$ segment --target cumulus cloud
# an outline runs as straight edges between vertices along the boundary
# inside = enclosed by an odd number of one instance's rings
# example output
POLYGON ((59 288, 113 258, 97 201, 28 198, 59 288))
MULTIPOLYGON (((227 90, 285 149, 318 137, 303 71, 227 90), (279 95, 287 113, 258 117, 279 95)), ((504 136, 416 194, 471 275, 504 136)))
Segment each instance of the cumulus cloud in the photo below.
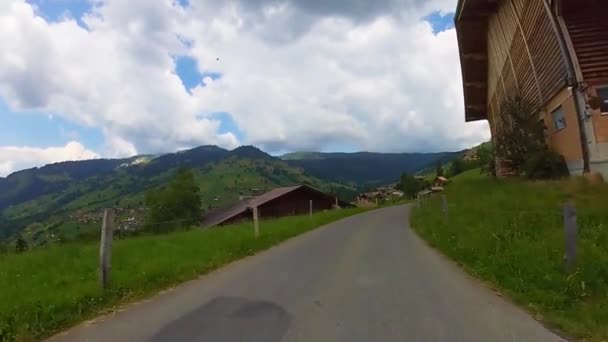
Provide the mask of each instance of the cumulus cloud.
POLYGON ((0 147, 0 176, 5 176, 15 171, 28 168, 42 166, 46 164, 63 161, 72 160, 82 160, 99 158, 98 154, 85 148, 83 145, 75 141, 70 141, 64 146, 43 148, 11 146, 0 147))
POLYGON ((340 144, 375 151, 431 151, 460 149, 488 139, 489 135, 486 123, 465 124, 457 44, 454 29, 434 35, 430 24, 421 18, 435 11, 445 12, 455 9, 455 0, 418 0, 320 1, 312 0, 192 1, 185 7, 172 0, 96 0, 92 10, 82 18, 83 27, 69 17, 57 22, 49 22, 42 18, 23 0, 4 0, 0 5, 0 41, 4 42, 0 55, 0 96, 14 110, 48 111, 81 125, 99 127, 106 137, 106 146, 100 153, 109 156, 165 151, 204 144, 216 144, 229 148, 242 144, 254 144, 271 151, 323 149, 340 144), (186 91, 176 71, 175 56, 187 56, 195 59, 200 72, 221 74, 219 79, 206 78, 198 87, 186 91), (240 135, 222 130, 217 112, 226 112, 238 127, 240 135))

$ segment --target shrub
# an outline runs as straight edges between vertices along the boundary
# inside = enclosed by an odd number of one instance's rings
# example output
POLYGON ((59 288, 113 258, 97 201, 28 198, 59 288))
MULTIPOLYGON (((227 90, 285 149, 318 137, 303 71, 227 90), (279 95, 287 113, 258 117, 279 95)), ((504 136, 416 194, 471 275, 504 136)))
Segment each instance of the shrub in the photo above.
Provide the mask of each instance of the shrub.
POLYGON ((510 166, 516 175, 522 175, 532 179, 550 179, 562 177, 569 174, 563 157, 549 150, 545 137, 545 126, 543 120, 539 120, 539 111, 529 102, 519 97, 508 98, 502 105, 501 110, 502 124, 495 137, 495 152, 496 156, 509 162, 510 166))
POLYGON ((548 150, 543 150, 531 153, 523 167, 523 172, 526 177, 532 179, 553 179, 565 177, 569 175, 568 168, 563 156, 548 150))
POLYGON ((28 250, 29 247, 27 242, 22 236, 18 236, 15 243, 15 249, 17 253, 22 253, 28 250))

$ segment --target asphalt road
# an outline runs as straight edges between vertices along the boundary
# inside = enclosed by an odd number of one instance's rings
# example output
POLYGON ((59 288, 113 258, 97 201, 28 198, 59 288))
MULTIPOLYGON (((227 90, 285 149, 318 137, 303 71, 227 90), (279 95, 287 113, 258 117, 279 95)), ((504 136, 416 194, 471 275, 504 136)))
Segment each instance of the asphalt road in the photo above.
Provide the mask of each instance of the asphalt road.
POLYGON ((286 242, 265 252, 229 265, 222 269, 163 293, 147 301, 135 304, 111 315, 81 325, 54 337, 52 341, 252 341, 269 342, 290 341, 559 341, 563 340, 547 330, 527 314, 466 275, 452 263, 429 248, 408 228, 408 207, 398 206, 374 211, 345 219, 286 242))

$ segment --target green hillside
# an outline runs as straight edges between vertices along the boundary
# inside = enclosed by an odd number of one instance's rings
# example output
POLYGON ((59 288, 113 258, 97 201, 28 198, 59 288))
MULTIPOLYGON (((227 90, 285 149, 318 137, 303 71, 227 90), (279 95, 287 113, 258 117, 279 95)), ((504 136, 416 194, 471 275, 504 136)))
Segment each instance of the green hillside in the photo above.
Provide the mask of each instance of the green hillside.
POLYGON ((446 163, 460 156, 463 152, 419 153, 374 153, 370 152, 340 153, 299 152, 282 155, 282 159, 295 166, 301 167, 314 176, 338 182, 356 184, 361 188, 384 185, 397 181, 403 172, 412 174, 433 166, 438 162, 446 163))
MULTIPOLYGON (((10 243, 19 232, 31 246, 36 246, 79 239, 97 238, 103 208, 115 208, 118 215, 118 221, 132 219, 129 228, 137 228, 141 222, 145 213, 144 202, 145 193, 149 190, 164 186, 171 180, 179 166, 188 166, 193 168, 200 189, 203 209, 208 210, 225 205, 238 200, 240 196, 248 196, 280 186, 307 183, 327 192, 335 192, 342 198, 349 200, 355 196, 357 190, 352 186, 326 181, 309 175, 300 168, 292 166, 253 147, 244 147, 231 151, 216 149, 195 149, 165 156, 143 163, 118 167, 112 171, 80 180, 71 180, 68 185, 57 190, 5 208, 1 211, 0 222, 0 236, 10 243)), ((61 177, 61 173, 54 178, 61 177)), ((70 178, 63 173, 65 178, 70 178)))

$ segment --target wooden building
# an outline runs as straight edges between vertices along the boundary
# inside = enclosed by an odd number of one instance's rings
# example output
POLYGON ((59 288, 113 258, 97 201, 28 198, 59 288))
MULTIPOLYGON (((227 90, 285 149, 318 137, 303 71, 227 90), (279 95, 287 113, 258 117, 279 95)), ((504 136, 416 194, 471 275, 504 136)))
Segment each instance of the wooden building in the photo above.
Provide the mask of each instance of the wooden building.
POLYGON ((260 219, 307 214, 310 210, 310 201, 312 201, 312 212, 331 209, 335 207, 350 207, 350 204, 341 200, 334 196, 327 194, 308 185, 298 185, 295 186, 276 188, 259 196, 241 200, 233 205, 215 210, 204 216, 202 223, 202 227, 209 227, 234 223, 252 219, 252 209, 257 206, 260 219))
POLYGON ((509 118, 501 115, 501 105, 506 98, 518 95, 535 105, 539 110, 547 128, 547 142, 552 149, 564 156, 571 174, 581 174, 585 172, 598 172, 608 178, 608 0, 459 0, 455 16, 463 78, 466 121, 488 120, 493 134, 509 127, 509 118))

